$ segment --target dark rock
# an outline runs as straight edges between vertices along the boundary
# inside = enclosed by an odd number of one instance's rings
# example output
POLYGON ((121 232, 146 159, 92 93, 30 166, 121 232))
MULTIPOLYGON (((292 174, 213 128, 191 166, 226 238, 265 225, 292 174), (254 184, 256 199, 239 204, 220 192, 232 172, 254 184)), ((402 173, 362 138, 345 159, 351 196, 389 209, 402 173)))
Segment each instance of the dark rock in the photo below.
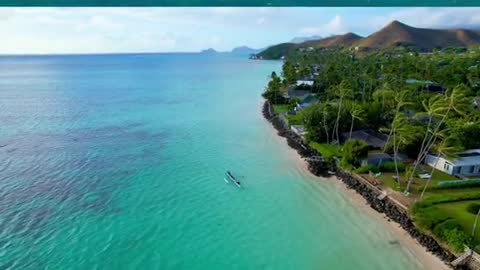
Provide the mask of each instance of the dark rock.
POLYGON ((263 114, 266 119, 271 122, 274 127, 277 131, 279 136, 286 138, 287 142, 289 146, 297 151, 302 158, 306 159, 308 166, 309 171, 313 174, 317 176, 329 176, 328 171, 334 171, 334 168, 331 168, 330 164, 320 157, 318 155, 309 145, 304 142, 302 138, 289 129, 285 127, 283 121, 275 114, 271 105, 268 101, 264 103, 263 110, 263 114))

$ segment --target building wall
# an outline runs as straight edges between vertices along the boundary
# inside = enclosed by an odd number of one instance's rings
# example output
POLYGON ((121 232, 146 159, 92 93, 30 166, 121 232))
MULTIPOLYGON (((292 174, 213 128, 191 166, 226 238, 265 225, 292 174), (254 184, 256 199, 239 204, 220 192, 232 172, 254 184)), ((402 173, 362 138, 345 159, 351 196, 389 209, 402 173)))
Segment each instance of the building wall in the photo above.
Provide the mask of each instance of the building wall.
POLYGON ((452 175, 454 167, 447 161, 444 158, 440 157, 439 159, 437 156, 431 155, 427 155, 425 159, 425 163, 430 166, 432 167, 436 166, 434 167, 439 170, 452 175), (437 159, 437 157, 438 158, 438 162, 437 159))
POLYGON ((480 167, 478 164, 477 166, 465 166, 460 167, 460 174, 471 175, 478 175, 480 174, 479 169, 480 171, 480 167), (473 171, 472 168, 472 167, 473 167, 473 171))
MULTIPOLYGON (((455 166, 443 158, 440 157, 435 167, 437 169, 451 175, 455 174, 472 175, 480 175, 480 165, 477 165, 473 166, 473 173, 472 170, 472 166, 468 165, 469 166, 455 166)), ((433 155, 427 155, 426 160, 425 158, 425 163, 430 166, 433 167, 435 164, 437 157, 433 155)))

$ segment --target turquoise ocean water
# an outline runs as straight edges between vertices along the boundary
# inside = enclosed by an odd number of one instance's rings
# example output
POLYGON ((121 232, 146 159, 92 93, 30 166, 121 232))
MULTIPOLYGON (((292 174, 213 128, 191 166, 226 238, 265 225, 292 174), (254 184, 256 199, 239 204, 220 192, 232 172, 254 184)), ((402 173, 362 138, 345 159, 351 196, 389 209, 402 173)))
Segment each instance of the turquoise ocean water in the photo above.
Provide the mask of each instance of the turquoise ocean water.
POLYGON ((421 269, 414 257, 401 246, 388 243, 395 238, 386 228, 355 207, 344 192, 327 180, 316 179, 304 172, 284 141, 277 138, 271 126, 261 116, 261 93, 271 71, 280 69, 280 62, 250 61, 239 57, 192 54, 158 54, 152 55, 34 56, 0 57, 0 269, 306 269, 421 269), (224 182, 223 173, 227 168, 242 177, 243 190, 224 182))

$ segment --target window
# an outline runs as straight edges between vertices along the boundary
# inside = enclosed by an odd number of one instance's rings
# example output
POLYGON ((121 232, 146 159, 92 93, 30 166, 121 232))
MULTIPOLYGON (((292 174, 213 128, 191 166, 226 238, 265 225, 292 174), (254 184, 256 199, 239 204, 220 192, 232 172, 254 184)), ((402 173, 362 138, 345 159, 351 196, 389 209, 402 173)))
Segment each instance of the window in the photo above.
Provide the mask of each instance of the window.
POLYGON ((449 171, 450 169, 450 165, 448 163, 444 163, 444 169, 445 171, 449 171))

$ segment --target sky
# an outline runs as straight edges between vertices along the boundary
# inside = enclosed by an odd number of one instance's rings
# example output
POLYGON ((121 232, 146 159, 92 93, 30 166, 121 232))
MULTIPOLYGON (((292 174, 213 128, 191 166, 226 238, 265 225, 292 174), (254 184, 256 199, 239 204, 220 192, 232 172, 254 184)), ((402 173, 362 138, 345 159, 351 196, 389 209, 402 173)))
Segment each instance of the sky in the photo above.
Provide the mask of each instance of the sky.
POLYGON ((353 32, 363 36, 373 33, 394 19, 416 27, 443 28, 468 28, 480 30, 480 8, 291 8, 260 7, 254 8, 226 7, 204 8, 0 8, 0 54, 49 54, 94 53, 147 52, 193 52, 211 48, 222 51, 245 45, 255 48, 262 48, 275 44, 288 41, 295 37, 318 35, 325 37, 332 35, 353 32))

